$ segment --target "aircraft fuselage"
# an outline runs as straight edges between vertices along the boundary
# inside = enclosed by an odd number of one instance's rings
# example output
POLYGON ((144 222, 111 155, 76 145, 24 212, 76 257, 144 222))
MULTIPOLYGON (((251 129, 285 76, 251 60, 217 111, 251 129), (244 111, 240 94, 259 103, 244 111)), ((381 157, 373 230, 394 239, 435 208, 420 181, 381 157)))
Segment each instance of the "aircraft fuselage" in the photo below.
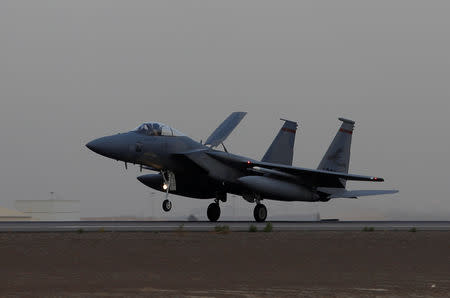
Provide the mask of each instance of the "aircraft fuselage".
MULTIPOLYGON (((242 195, 242 187, 239 188, 237 179, 245 175, 245 173, 228 166, 207 154, 207 152, 216 151, 186 136, 148 136, 133 132, 128 132, 96 139, 87 144, 88 148, 97 153, 106 157, 128 163, 141 165, 159 171, 170 171, 176 176, 176 190, 168 191, 173 194, 202 199, 215 198, 218 193, 231 193, 242 195), (177 154, 181 152, 191 152, 192 158, 195 162, 177 154), (211 171, 204 170, 211 169, 211 171)), ((161 174, 149 174, 138 177, 139 181, 151 188, 163 192, 164 179, 161 174)), ((244 156, 239 158, 246 159, 244 156)))
POLYGON ((216 221, 220 216, 219 201, 225 202, 228 193, 239 195, 249 202, 255 202, 254 216, 257 221, 265 221, 267 214, 267 208, 259 202, 264 199, 283 201, 327 201, 333 198, 353 198, 359 196, 375 195, 396 193, 396 190, 369 190, 349 191, 345 188, 347 180, 381 182, 385 179, 377 177, 348 174, 350 155, 350 148, 354 125, 354 121, 341 118, 342 124, 317 169, 309 169, 292 166, 293 148, 297 122, 281 119, 285 122, 261 161, 254 160, 243 156, 227 153, 213 148, 221 144, 246 113, 234 112, 212 133, 205 144, 196 141, 168 126, 161 123, 153 122, 144 123, 133 131, 100 138, 92 141, 86 145, 92 151, 109 158, 133 164, 138 164, 142 168, 159 172, 159 174, 150 174, 139 176, 138 180, 147 186, 166 193, 166 199, 163 203, 163 209, 168 212, 171 208, 171 203, 168 199, 169 193, 195 198, 204 199, 214 198, 215 202, 209 205, 207 214, 210 221, 216 221))

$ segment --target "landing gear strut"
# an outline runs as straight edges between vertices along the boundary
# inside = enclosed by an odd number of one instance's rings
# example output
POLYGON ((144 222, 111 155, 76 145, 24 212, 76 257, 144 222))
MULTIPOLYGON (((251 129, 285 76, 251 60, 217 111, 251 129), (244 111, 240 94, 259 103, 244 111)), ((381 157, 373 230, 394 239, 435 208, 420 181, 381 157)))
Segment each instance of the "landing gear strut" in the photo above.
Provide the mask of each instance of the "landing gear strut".
POLYGON ((212 222, 216 222, 219 218, 221 213, 221 210, 218 201, 216 200, 215 202, 210 204, 208 207, 207 211, 207 215, 208 219, 212 222))
POLYGON ((169 171, 161 171, 161 174, 163 178, 164 183, 163 184, 163 190, 165 190, 165 199, 163 202, 162 207, 165 212, 166 212, 170 211, 172 207, 172 203, 168 199, 169 194, 169 190, 174 190, 176 189, 175 178, 173 173, 169 171))
POLYGON ((258 203, 257 203, 254 209, 254 217, 257 222, 263 222, 266 220, 267 216, 267 209, 264 204, 258 203))

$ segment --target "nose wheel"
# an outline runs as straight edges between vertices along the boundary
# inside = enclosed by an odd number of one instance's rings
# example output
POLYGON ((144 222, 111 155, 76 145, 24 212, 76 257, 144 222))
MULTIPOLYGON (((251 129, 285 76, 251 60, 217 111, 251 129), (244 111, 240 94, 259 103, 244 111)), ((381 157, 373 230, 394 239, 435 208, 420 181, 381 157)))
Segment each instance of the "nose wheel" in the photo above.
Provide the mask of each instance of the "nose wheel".
POLYGON ((207 211, 207 215, 208 219, 212 222, 216 222, 219 218, 221 213, 221 210, 218 202, 214 202, 209 205, 207 211))
POLYGON ((255 205, 254 212, 254 217, 257 223, 258 222, 263 222, 266 220, 267 216, 267 209, 264 204, 259 203, 255 205))
POLYGON ((172 207, 172 203, 168 199, 169 194, 169 190, 171 190, 173 184, 173 189, 175 189, 175 177, 173 173, 168 171, 161 171, 161 174, 164 182, 162 187, 165 192, 165 199, 163 202, 162 207, 165 212, 166 212, 170 211, 172 207))
POLYGON ((171 210, 172 206, 171 200, 170 202, 168 199, 165 199, 163 202, 162 207, 165 212, 167 212, 171 210))

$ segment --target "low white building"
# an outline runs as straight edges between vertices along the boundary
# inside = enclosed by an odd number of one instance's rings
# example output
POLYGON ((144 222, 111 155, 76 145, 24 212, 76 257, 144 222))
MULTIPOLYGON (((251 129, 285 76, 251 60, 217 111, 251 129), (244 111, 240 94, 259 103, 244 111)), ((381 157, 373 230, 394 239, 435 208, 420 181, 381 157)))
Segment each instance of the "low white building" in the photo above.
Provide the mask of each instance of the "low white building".
POLYGON ((31 220, 31 216, 28 215, 23 213, 16 210, 0 207, 0 221, 27 221, 31 220))
POLYGON ((51 199, 49 200, 16 200, 15 205, 16 209, 32 218, 32 220, 51 221, 80 221, 80 200, 67 200, 51 199))

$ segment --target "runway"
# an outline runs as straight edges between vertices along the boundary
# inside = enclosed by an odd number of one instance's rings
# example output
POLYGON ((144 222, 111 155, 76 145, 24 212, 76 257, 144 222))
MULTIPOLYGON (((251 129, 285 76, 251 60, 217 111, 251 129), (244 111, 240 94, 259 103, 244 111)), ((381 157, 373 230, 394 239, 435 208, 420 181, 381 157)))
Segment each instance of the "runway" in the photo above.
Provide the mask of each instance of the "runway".
MULTIPOLYGON (((33 221, 29 222, 0 222, 0 232, 96 232, 100 231, 119 232, 165 232, 184 231, 201 232, 214 231, 217 226, 227 226, 230 231, 249 231, 250 226, 253 225, 260 231, 266 227, 267 223, 245 222, 241 221, 209 222, 153 221, 84 221, 62 222, 48 222, 33 221)), ((372 228, 376 231, 393 231, 397 230, 401 231, 410 230, 414 228, 418 231, 450 231, 450 221, 337 221, 303 222, 281 221, 271 222, 274 231, 359 231, 372 228)))
MULTIPOLYGON (((448 223, 386 222, 299 223, 285 222, 273 222, 275 232, 267 233, 233 232, 246 229, 252 222, 223 222, 218 224, 231 226, 232 233, 213 233, 216 224, 204 222, 101 222, 35 223, 1 223, 0 227, 7 230, 36 228, 29 232, 0 232, 0 255, 2 256, 0 270, 0 297, 123 297, 305 297, 447 297, 450 292, 450 268, 449 263, 450 231, 425 231, 424 229, 448 228, 448 223), (136 231, 137 227, 147 232, 99 232, 103 230, 126 231, 136 231), (361 232, 363 226, 374 227, 375 232, 361 232), (419 232, 413 233, 408 231, 414 224, 419 232), (208 232, 183 232, 194 228, 208 232), (386 229, 409 229, 402 231, 380 231, 386 229), (157 232, 180 230, 181 223, 185 225, 180 232, 157 232), (79 227, 93 232, 76 232, 79 227), (47 232, 51 228, 55 231, 65 230, 70 232, 47 232)), ((265 224, 257 224, 260 231, 265 224)))

